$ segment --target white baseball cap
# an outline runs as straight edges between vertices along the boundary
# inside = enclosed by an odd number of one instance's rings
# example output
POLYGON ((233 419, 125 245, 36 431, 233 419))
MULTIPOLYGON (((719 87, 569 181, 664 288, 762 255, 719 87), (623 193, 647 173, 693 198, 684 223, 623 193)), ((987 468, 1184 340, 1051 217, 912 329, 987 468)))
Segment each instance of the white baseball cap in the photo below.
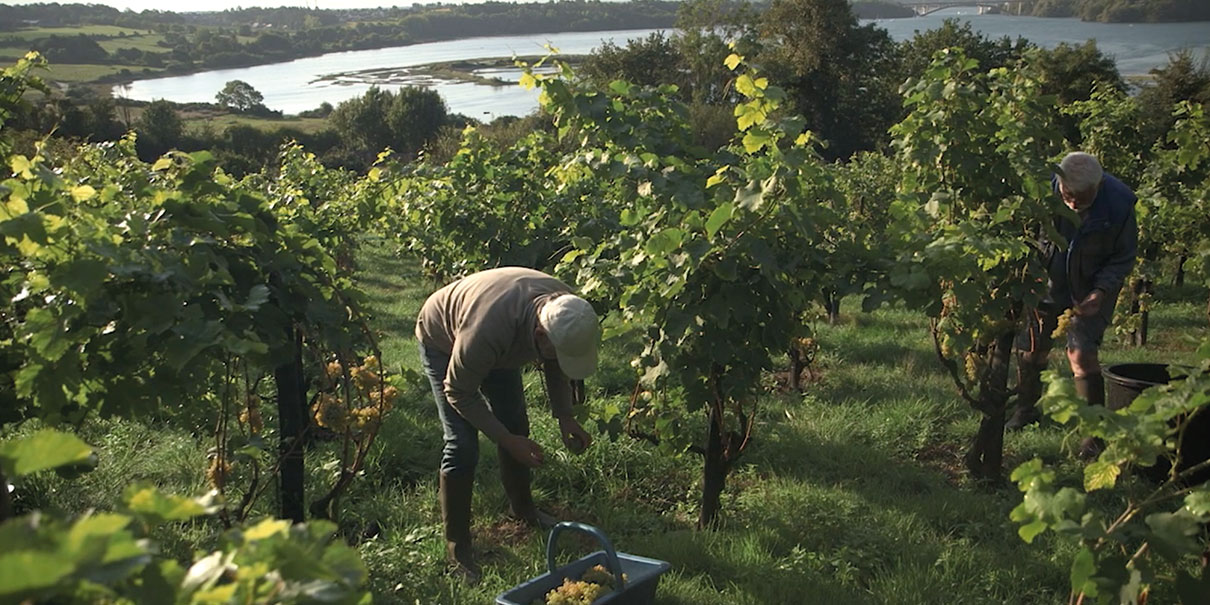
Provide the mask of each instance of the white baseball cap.
POLYGON ((592 306, 584 299, 571 294, 562 294, 550 299, 542 308, 539 314, 539 322, 556 350, 558 363, 565 374, 573 380, 583 380, 596 370, 600 337, 599 320, 592 306))

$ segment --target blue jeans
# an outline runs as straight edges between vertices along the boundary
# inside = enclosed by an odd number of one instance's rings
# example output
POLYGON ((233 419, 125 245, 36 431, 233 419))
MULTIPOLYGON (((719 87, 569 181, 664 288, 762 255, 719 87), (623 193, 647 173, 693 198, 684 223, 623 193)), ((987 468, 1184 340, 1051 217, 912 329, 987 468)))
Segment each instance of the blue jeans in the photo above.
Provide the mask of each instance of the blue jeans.
MULTIPOLYGON (((430 383, 443 429, 444 441, 440 470, 443 474, 452 475, 474 474, 479 454, 479 431, 460 415, 449 403, 444 392, 444 382, 451 356, 441 351, 431 350, 419 344, 421 363, 430 383)), ((494 415, 511 433, 529 437, 529 426, 520 368, 491 369, 475 397, 483 397, 494 415)))

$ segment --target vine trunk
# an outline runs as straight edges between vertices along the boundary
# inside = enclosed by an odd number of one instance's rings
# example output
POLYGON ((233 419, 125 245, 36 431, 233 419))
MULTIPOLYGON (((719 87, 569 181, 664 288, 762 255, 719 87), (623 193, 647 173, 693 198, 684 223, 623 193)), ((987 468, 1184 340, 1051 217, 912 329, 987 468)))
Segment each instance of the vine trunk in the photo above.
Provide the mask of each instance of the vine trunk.
POLYGON ((293 342, 291 359, 276 368, 274 374, 278 391, 277 398, 280 427, 279 447, 280 473, 280 517, 299 523, 305 521, 304 494, 304 483, 305 477, 303 443, 305 426, 306 392, 302 368, 302 336, 296 329, 290 329, 289 340, 293 342))
POLYGON ((983 413, 979 428, 965 457, 967 468, 977 479, 997 483, 1003 480, 1003 450, 1005 415, 1009 398, 1008 381, 1014 333, 1010 331, 1001 334, 992 346, 990 365, 983 378, 976 407, 983 413))

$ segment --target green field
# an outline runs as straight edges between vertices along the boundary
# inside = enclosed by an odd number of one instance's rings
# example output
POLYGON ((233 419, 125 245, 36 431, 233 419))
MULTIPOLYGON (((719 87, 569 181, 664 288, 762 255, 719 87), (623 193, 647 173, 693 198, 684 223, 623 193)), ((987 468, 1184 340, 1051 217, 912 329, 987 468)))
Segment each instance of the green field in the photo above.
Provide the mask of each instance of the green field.
POLYGON ((128 48, 133 48, 141 50, 145 52, 160 53, 170 52, 171 49, 158 45, 164 39, 162 35, 150 33, 149 34, 119 38, 100 40, 97 43, 107 52, 112 53, 119 49, 128 48))
POLYGON ((120 73, 123 69, 127 69, 133 74, 142 74, 145 69, 154 74, 163 71, 158 68, 148 68, 141 66, 121 65, 70 64, 52 63, 45 75, 45 79, 66 83, 78 83, 91 82, 103 77, 120 73))
POLYGON ((80 34, 91 36, 119 36, 124 33, 128 36, 155 35, 150 31, 127 27, 122 27, 106 25, 89 25, 87 26, 65 27, 39 27, 27 28, 1 34, 0 37, 12 37, 26 39, 31 39, 45 37, 53 35, 64 36, 74 36, 80 34))
MULTIPOLYGON (((697 456, 668 457, 629 437, 612 443, 603 434, 583 456, 571 456, 558 445, 557 427, 545 412, 540 375, 526 374, 535 439, 547 449, 547 464, 534 475, 538 501, 562 517, 602 527, 621 551, 669 561, 673 569, 662 578, 656 603, 668 605, 883 604, 1007 603, 1024 605, 1060 602, 1066 598, 1073 545, 1048 533, 1026 546, 1007 514, 1022 499, 1015 487, 985 488, 969 483, 959 458, 977 424, 976 415, 961 402, 937 362, 922 314, 896 309, 861 314, 855 300, 846 300, 838 326, 817 325, 821 349, 803 393, 787 393, 770 377, 752 447, 728 481, 721 528, 704 532, 693 529, 702 462, 697 456)), ((435 489, 442 438, 430 394, 417 386, 400 399, 351 493, 343 501, 343 525, 368 566, 375 603, 490 603, 498 593, 544 572, 545 535, 506 519, 505 499, 496 476, 495 449, 484 442, 474 505, 476 539, 485 573, 483 584, 468 588, 446 574, 435 489)), ((182 494, 204 492, 205 451, 211 444, 172 424, 97 421, 84 428, 83 438, 101 447, 102 467, 71 484, 53 477, 45 479, 37 496, 44 508, 112 508, 123 484, 143 480, 182 494)), ((389 241, 368 241, 361 274, 387 366, 419 369, 411 325, 423 298, 438 285, 419 276, 415 262, 390 255, 389 241)), ((1155 305, 1153 342, 1142 351, 1111 344, 1103 354, 1107 363, 1157 359, 1179 362, 1191 357, 1192 335, 1205 334, 1204 290, 1188 289, 1155 305)), ((1050 424, 1007 436, 1006 468, 1038 455, 1056 466, 1064 481, 1078 481, 1083 466, 1072 457, 1073 438, 1050 424)), ((612 342, 602 351, 602 369, 589 383, 591 400, 624 403, 634 385, 627 343, 612 342)), ((219 528, 196 522, 156 537, 181 558, 213 540, 219 528)), ((308 453, 309 488, 316 491, 326 480, 319 468, 335 454, 335 446, 320 446, 308 453)), ((597 549, 591 542, 569 537, 563 550, 569 558, 597 549)), ((1152 602, 1175 602, 1159 586, 1152 602)))

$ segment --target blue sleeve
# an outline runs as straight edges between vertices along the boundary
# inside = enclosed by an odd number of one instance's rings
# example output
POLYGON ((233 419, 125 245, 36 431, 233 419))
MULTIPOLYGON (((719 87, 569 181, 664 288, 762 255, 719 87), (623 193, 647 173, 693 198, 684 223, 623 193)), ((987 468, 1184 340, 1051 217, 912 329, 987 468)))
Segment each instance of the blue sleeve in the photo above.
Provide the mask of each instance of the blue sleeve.
POLYGON ((1115 241, 1113 251, 1102 268, 1093 276, 1093 288, 1101 290, 1107 294, 1114 295, 1119 291, 1125 280, 1132 270, 1136 260, 1138 244, 1138 228, 1133 203, 1128 210, 1123 224, 1115 241))

